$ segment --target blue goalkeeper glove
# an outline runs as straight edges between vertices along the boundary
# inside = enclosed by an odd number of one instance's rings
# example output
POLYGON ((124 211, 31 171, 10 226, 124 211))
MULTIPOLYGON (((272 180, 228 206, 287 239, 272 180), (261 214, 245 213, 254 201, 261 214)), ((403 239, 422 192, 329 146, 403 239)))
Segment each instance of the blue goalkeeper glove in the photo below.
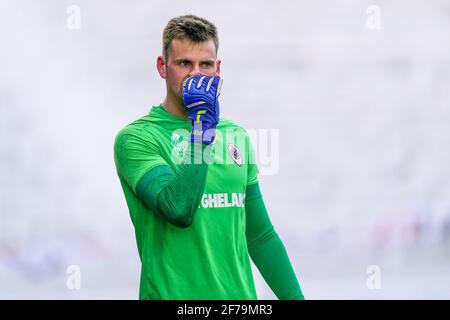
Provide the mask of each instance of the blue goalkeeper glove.
POLYGON ((212 76, 198 75, 187 78, 183 84, 182 95, 188 117, 192 121, 193 127, 192 125, 191 141, 198 142, 208 145, 214 141, 215 137, 215 130, 219 120, 220 111, 218 98, 221 90, 222 80, 219 76, 212 76))

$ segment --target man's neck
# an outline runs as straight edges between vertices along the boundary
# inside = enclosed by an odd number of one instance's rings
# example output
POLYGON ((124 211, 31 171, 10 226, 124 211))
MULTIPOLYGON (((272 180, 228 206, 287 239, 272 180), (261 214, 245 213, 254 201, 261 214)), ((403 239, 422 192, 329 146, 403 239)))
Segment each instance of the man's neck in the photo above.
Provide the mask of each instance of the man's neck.
POLYGON ((173 99, 172 100, 170 95, 167 95, 162 104, 164 109, 169 113, 173 115, 183 119, 188 120, 187 114, 183 105, 173 99))

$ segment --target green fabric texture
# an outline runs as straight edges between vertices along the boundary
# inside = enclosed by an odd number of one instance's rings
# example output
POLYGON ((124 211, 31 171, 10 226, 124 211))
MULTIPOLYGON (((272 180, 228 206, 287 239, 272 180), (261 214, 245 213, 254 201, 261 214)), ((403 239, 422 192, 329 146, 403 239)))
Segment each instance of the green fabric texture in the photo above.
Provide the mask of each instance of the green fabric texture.
POLYGON ((246 192, 246 202, 245 206, 246 212, 246 236, 248 245, 248 249, 250 256, 266 282, 270 287, 276 296, 281 300, 303 300, 304 297, 285 248, 281 240, 275 230, 271 222, 268 214, 259 188, 259 183, 247 186, 246 192))
POLYGON ((170 179, 174 174, 173 170, 168 165, 164 164, 162 165, 158 165, 151 170, 150 170, 141 178, 136 187, 136 193, 138 197, 142 200, 144 197, 144 192, 146 188, 150 183, 154 183, 154 182, 157 178, 159 181, 162 177, 166 178, 163 180, 170 180, 170 179))
POLYGON ((199 143, 191 143, 191 148, 188 149, 184 163, 180 165, 175 174, 168 165, 164 165, 158 166, 147 172, 137 185, 137 191, 138 197, 163 219, 168 222, 180 228, 188 228, 192 223, 194 214, 200 203, 203 193, 206 181, 208 166, 203 160, 196 164, 195 153, 205 151, 206 145, 199 143))

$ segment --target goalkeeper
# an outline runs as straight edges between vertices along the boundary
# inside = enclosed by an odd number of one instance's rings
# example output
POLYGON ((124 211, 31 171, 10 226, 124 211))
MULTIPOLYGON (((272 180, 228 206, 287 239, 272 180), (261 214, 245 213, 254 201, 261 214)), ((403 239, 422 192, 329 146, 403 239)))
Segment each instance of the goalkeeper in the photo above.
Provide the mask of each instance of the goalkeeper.
POLYGON ((117 134, 114 146, 114 155, 117 172, 126 200, 134 227, 138 250, 141 261, 140 299, 257 299, 250 261, 250 257, 267 283, 279 299, 304 299, 303 295, 284 246, 271 224, 258 184, 258 170, 249 138, 245 130, 231 121, 220 117, 219 98, 221 88, 220 67, 221 60, 217 60, 218 38, 215 26, 207 20, 191 15, 172 18, 163 31, 163 55, 157 58, 157 70, 166 83, 166 96, 162 104, 153 106, 148 114, 128 125, 117 134))

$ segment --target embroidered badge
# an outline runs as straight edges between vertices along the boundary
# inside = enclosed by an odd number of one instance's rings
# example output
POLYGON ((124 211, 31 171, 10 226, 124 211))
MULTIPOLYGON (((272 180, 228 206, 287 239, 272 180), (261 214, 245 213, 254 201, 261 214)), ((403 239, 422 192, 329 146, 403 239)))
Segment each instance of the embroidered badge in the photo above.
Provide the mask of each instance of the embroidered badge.
POLYGON ((228 145, 228 150, 234 162, 239 166, 243 165, 242 164, 242 158, 241 153, 237 147, 233 144, 231 143, 229 144, 228 145))

